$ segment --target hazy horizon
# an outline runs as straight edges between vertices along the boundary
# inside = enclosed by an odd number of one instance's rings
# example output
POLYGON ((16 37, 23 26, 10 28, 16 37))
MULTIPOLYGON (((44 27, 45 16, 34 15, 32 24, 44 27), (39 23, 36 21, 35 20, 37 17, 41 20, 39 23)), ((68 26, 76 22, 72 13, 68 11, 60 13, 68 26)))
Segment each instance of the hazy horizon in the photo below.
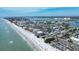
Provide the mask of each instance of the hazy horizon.
POLYGON ((5 17, 9 16, 7 17, 11 16, 9 17, 16 16, 14 17, 19 16, 79 16, 79 7, 0 7, 0 17, 5 17))

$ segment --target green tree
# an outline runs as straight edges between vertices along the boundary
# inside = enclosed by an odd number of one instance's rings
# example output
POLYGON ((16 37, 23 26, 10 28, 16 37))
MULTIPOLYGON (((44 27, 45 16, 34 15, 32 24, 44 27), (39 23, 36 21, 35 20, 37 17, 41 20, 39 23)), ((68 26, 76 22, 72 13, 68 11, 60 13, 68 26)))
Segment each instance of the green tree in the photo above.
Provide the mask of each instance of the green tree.
POLYGON ((51 41, 55 40, 55 38, 49 38, 45 40, 45 43, 51 43, 51 41))

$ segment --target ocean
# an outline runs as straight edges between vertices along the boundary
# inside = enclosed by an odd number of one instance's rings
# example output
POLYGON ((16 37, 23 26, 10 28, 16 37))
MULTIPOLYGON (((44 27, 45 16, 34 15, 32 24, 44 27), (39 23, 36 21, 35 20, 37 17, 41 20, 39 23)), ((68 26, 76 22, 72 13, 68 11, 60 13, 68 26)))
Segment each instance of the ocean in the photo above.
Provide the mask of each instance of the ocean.
POLYGON ((0 51, 33 51, 33 48, 31 46, 27 44, 27 42, 22 39, 23 38, 19 36, 17 32, 16 34, 16 31, 11 28, 10 25, 9 25, 4 21, 0 19, 0 51))

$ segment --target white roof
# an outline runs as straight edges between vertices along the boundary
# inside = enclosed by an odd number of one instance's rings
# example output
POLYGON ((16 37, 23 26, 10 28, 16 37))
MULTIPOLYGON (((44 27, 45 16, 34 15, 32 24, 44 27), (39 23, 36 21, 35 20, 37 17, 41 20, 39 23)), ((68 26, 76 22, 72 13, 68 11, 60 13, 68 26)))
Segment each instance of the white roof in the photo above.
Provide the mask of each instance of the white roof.
POLYGON ((37 33, 44 33, 42 31, 38 31, 37 33))
POLYGON ((79 39, 77 38, 72 37, 70 38, 76 41, 79 41, 79 39))

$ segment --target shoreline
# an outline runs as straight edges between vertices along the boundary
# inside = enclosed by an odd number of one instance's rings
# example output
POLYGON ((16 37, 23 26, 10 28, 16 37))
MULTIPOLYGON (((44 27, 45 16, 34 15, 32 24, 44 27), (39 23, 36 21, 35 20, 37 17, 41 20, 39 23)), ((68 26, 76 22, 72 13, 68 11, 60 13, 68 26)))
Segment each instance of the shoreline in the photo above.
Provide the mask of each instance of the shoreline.
POLYGON ((9 24, 19 35, 24 39, 22 40, 25 40, 29 45, 30 46, 34 49, 32 50, 39 51, 60 51, 60 50, 53 47, 48 44, 45 43, 41 40, 43 39, 38 38, 32 33, 28 31, 23 29, 20 27, 19 27, 13 23, 12 23, 9 21, 5 19, 2 19, 6 21, 5 22, 9 24), (28 34, 27 35, 27 33, 28 33, 28 34))
POLYGON ((11 24, 10 23, 10 22, 6 20, 5 22, 8 24, 10 24, 8 25, 12 27, 11 28, 21 37, 24 41, 26 41, 29 46, 32 46, 30 47, 34 50, 32 51, 36 50, 39 51, 39 49, 34 49, 35 47, 31 45, 34 45, 30 43, 26 40, 28 39, 24 37, 25 36, 21 34, 17 29, 10 25, 13 25, 11 24))

